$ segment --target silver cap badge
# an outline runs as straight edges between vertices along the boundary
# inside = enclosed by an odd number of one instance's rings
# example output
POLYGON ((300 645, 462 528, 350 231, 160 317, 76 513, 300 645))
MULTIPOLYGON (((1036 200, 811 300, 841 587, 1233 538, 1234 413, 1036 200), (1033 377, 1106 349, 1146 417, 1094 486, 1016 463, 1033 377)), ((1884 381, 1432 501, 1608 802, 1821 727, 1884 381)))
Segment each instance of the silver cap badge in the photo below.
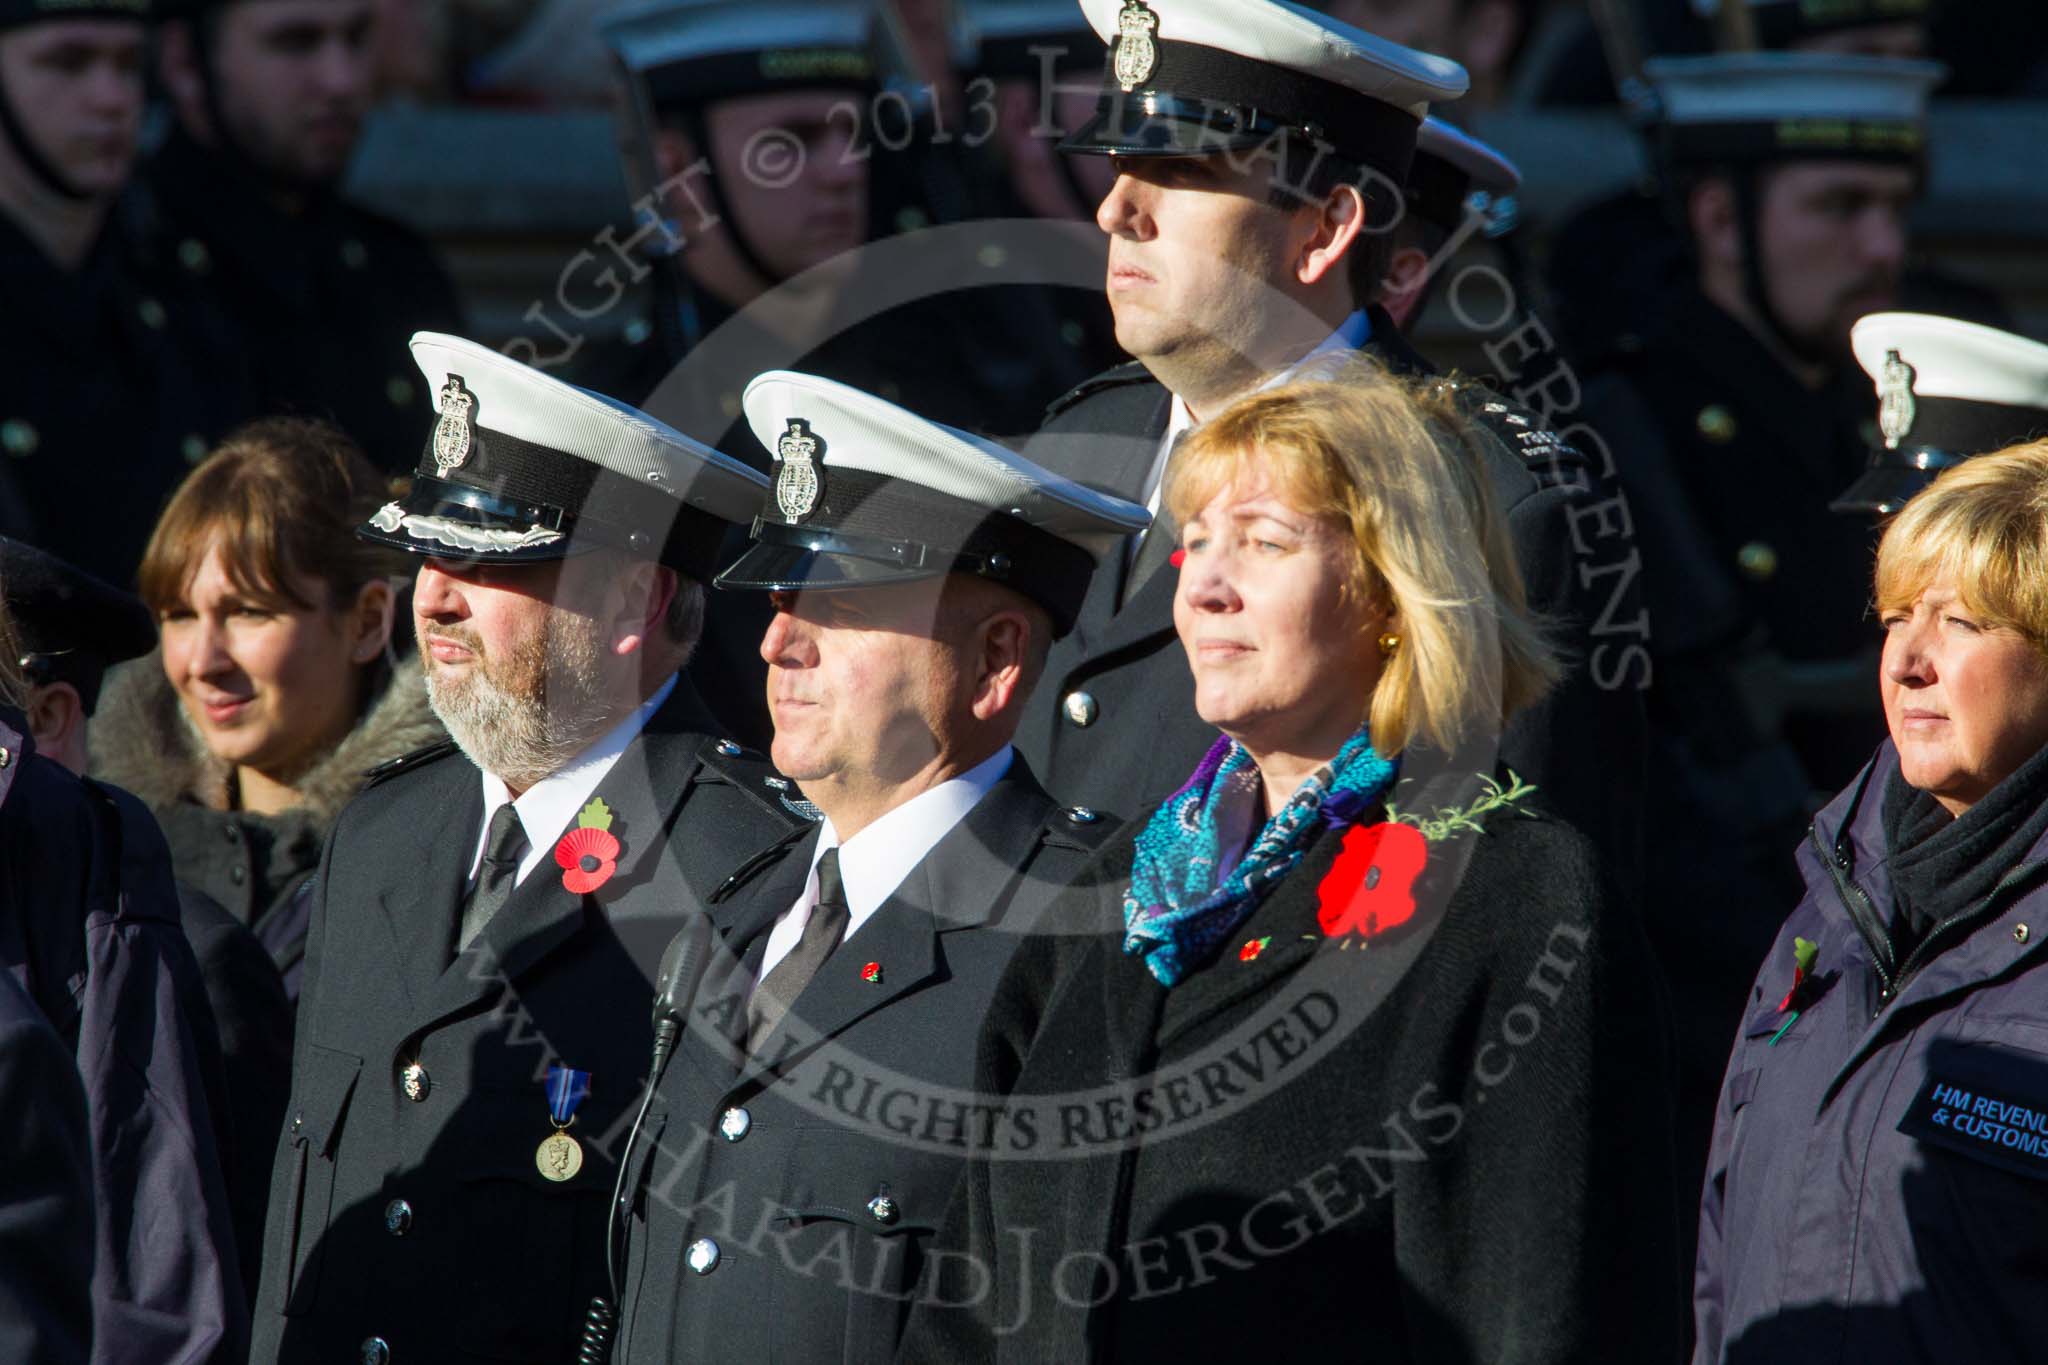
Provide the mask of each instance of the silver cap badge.
POLYGON ((1123 91, 1129 92, 1150 78, 1156 68, 1158 52, 1153 38, 1160 24, 1159 16, 1141 0, 1127 0, 1118 17, 1118 36, 1114 58, 1114 73, 1123 91))
POLYGON ((1903 360, 1897 350, 1887 352, 1879 384, 1879 424, 1887 449, 1897 449, 1901 442, 1911 431, 1917 417, 1917 407, 1913 387, 1916 374, 1913 368, 1903 360))
POLYGON ((818 463, 825 449, 825 443, 813 432, 805 419, 790 418, 785 432, 778 440, 775 455, 778 471, 775 483, 776 505, 791 523, 799 522, 813 510, 822 491, 822 471, 818 463))
POLYGON ((446 379, 439 396, 440 416, 434 432, 433 447, 436 468, 443 477, 463 464, 473 450, 475 397, 465 387, 461 376, 451 375, 446 379))

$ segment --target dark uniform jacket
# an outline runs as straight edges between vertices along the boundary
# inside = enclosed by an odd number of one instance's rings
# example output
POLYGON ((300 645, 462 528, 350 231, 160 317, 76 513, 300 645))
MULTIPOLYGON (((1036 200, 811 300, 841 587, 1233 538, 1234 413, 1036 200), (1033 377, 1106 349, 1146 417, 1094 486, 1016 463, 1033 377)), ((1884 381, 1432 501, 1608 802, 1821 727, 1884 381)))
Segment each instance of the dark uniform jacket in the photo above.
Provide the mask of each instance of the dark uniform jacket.
POLYGON ((220 1155, 214 1144, 214 1115, 225 1105, 218 1041, 192 950, 184 939, 164 842, 143 806, 124 792, 80 779, 31 750, 19 712, 0 713, 0 965, 14 975, 75 1056, 88 1103, 94 1188, 93 1359, 101 1361, 240 1362, 248 1345, 248 1324, 220 1155))
POLYGON ((991 1004, 974 1089, 1006 1112, 955 1194, 899 1359, 910 1362, 1369 1360, 1391 1362, 1669 1362, 1679 1354, 1683 1299, 1672 1190, 1662 1023, 1635 916, 1613 910, 1595 853, 1584 837, 1547 817, 1495 812, 1479 834, 1431 845, 1410 919, 1368 937, 1326 938, 1318 910, 1345 836, 1324 833, 1209 961, 1168 991, 1121 944, 1136 825, 1127 826, 1015 956, 991 1004))
POLYGON ((744 1001, 775 920, 804 894, 816 833, 793 840, 779 865, 713 913, 723 943, 746 964, 738 979, 710 978, 698 994, 695 1025, 666 1071, 636 1161, 619 1360, 762 1360, 887 1362, 893 1354, 925 1256, 974 1134, 991 1116, 972 1102, 974 1038, 995 984, 1031 918, 1072 878, 1112 827, 1107 820, 1057 806, 1017 757, 1007 773, 910 873, 897 891, 828 958, 759 1057, 736 1069, 721 1031, 731 1019, 743 1033, 744 1001))
POLYGON ((0 1196, 0 1358, 21 1365, 84 1365, 90 1358, 92 1314, 89 1292, 93 1260, 93 1216, 89 1128, 84 1097, 71 1055, 12 975, 0 971, 0 1105, 10 1117, 8 1136, 0 1150, 8 1175, 0 1196))
POLYGON ((247 414, 248 398, 216 310, 165 257, 166 247, 138 222, 134 194, 117 203, 91 252, 75 271, 60 269, 6 214, 0 214, 0 296, 7 302, 7 325, 0 336, 0 533, 17 537, 117 586, 131 584, 140 555, 166 498, 197 458, 247 414))
MULTIPOLYGON (((1612 535, 1583 457, 1521 409, 1477 385, 1468 385, 1470 409, 1497 441, 1487 452, 1493 491, 1511 531, 1530 604, 1559 622, 1559 642, 1574 658, 1569 676, 1544 703, 1517 716, 1501 737, 1500 761, 1544 791, 1546 801, 1599 842, 1625 893, 1635 884, 1643 749, 1639 667, 1631 662, 1639 609, 1632 587, 1631 546, 1612 535)), ((1121 551, 1094 579, 1075 630, 1052 649, 1046 675, 1021 728, 1019 746, 1064 800, 1122 809, 1149 808, 1183 783, 1217 736, 1195 712, 1192 677, 1171 616, 1178 574, 1161 569, 1117 610, 1125 560, 1121 551)), ((1171 395, 1139 365, 1111 371, 1059 400, 1025 454, 1055 472, 1143 503, 1145 479, 1169 421, 1171 395)), ((1384 311, 1373 309, 1369 351, 1399 373, 1430 373, 1429 363, 1409 349, 1384 311)))
MULTIPOLYGON (((1877 630, 1868 615, 1874 542, 1869 521, 1831 513, 1826 504, 1850 484, 1867 457, 1847 395, 1807 391, 1744 327, 1697 292, 1683 287, 1667 295, 1664 325, 1612 371, 1588 382, 1583 416, 1614 452, 1637 532, 1655 673, 1648 695, 1651 772, 1644 817, 1647 863, 1660 871, 1649 929, 1674 991, 1680 1025, 1681 1166, 1688 1186, 1700 1178, 1729 1036, 1740 1021, 1744 990, 1800 885, 1791 855, 1807 823, 1810 793, 1846 783, 1883 733, 1876 683, 1877 630), (1778 715, 1803 672, 1802 693, 1821 707, 1778 715)), ((1862 414, 1875 412, 1867 382, 1858 401, 1862 414)))
POLYGON ((251 407, 245 417, 285 414, 329 418, 362 445, 376 465, 395 472, 410 469, 434 413, 407 348, 415 330, 463 331, 453 284, 425 241, 411 230, 332 195, 316 196, 300 214, 284 213, 234 158, 202 148, 180 129, 144 164, 143 177, 179 266, 220 305, 238 353, 247 362, 251 407))
POLYGON ((1997 887, 1907 954, 1893 943, 1896 861, 1881 818, 1882 795, 1900 765, 1888 740, 1860 776, 1820 813, 1797 855, 1806 890, 1757 972, 1725 1070, 1702 1204, 1695 1298, 1699 1362, 1887 1365, 2039 1361, 2048 1332, 2048 1295, 2041 1290, 2048 1249, 2048 848, 2048 838, 1995 854, 1997 887), (1809 980, 1788 1003, 1798 937, 1817 945, 1809 980))
POLYGON ((615 815, 610 831, 622 845, 613 875, 593 893, 570 894, 555 859, 544 857, 464 953, 453 953, 461 902, 485 816, 479 770, 454 750, 431 751, 370 788, 341 814, 317 877, 304 988, 299 1005, 290 1116, 277 1149, 254 1358, 281 1361, 562 1362, 571 1359, 587 1305, 605 1290, 604 1230, 616 1159, 648 1066, 648 1007, 658 960, 681 915, 709 895, 733 869, 800 822, 763 781, 765 765, 707 733, 700 702, 681 684, 595 789, 615 815), (541 1175, 536 1150, 554 1131, 544 1085, 551 1063, 589 1072, 591 1089, 572 1127, 585 1154, 581 1172, 560 1184, 541 1175))

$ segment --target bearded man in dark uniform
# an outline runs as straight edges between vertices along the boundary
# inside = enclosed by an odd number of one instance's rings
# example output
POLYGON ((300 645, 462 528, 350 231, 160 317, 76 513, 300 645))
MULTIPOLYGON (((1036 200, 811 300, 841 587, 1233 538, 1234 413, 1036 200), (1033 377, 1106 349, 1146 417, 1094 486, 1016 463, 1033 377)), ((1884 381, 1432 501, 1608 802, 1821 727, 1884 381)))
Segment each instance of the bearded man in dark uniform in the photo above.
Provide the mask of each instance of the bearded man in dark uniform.
POLYGON ((431 409, 405 356, 405 341, 417 329, 458 329, 460 317, 452 282, 426 243, 410 229, 350 202, 339 193, 373 96, 373 0, 172 0, 159 63, 176 120, 171 135, 144 168, 155 211, 178 267, 217 301, 249 373, 251 417, 281 412, 332 419, 357 440, 380 466, 395 472, 409 467, 421 422, 431 409))
POLYGON ((805 822, 763 763, 717 735, 681 672, 701 627, 704 589, 727 523, 753 514, 766 480, 626 406, 562 383, 471 341, 424 333, 412 342, 422 378, 442 410, 407 497, 380 510, 360 533, 421 557, 412 607, 432 700, 454 741, 396 763, 338 817, 315 885, 294 1056, 293 1095, 274 1170, 254 1354, 264 1361, 564 1362, 606 1282, 604 1235, 614 1175, 647 1060, 647 1008, 662 951, 684 913, 707 904, 750 857, 805 822))

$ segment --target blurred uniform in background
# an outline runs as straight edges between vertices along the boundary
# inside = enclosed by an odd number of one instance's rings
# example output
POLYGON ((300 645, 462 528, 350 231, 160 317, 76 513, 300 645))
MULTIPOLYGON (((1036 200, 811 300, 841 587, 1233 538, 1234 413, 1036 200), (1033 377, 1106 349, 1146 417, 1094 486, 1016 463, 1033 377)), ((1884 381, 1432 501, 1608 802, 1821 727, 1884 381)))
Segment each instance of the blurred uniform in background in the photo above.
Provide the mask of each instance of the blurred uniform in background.
MULTIPOLYGON (((740 419, 740 391, 759 372, 788 367, 837 379, 971 432, 1013 433, 1033 428, 1044 405, 1080 375, 1080 357, 1065 354, 1037 289, 989 289, 1024 267, 1042 271, 1047 229, 1035 223, 1009 224, 1019 240, 1006 247, 999 224, 870 240, 877 130, 874 112, 884 101, 870 7, 812 0, 712 0, 641 7, 604 30, 620 64, 624 151, 640 217, 629 239, 607 239, 651 286, 652 314, 633 355, 592 360, 578 378, 604 391, 633 395, 654 415, 766 473, 772 461, 740 419)), ((769 734, 759 642, 769 620, 762 602, 717 593, 693 672, 710 708, 743 744, 766 745, 769 734)), ((1068 269, 1079 278, 1100 278, 1099 258, 1082 252, 1068 269)))
POLYGON ((410 468, 430 404, 408 359, 406 342, 417 329, 461 330, 454 286, 426 242, 411 230, 348 202, 339 191, 373 98, 372 0, 168 0, 178 21, 165 25, 160 70, 175 116, 175 127, 143 171, 162 233, 178 267, 224 311, 236 353, 246 367, 251 402, 238 419, 281 414, 326 418, 339 424, 388 473, 410 468))
POLYGON ((7 328, 0 335, 0 533, 34 542, 111 582, 127 584, 164 495, 235 417, 243 400, 211 310, 148 229, 140 197, 128 190, 137 159, 145 96, 144 59, 151 16, 149 0, 0 0, 0 296, 7 304, 7 328))
POLYGON ((1923 182, 1924 102, 1941 68, 1879 58, 1755 52, 1648 62, 1661 106, 1665 177, 1688 226, 1692 273, 1661 295, 1659 325, 1587 379, 1582 416, 1615 455, 1641 555, 1654 673, 1649 695, 1652 773, 1645 816, 1647 863, 1659 879, 1649 931, 1671 978, 1680 1024, 1680 1176, 1698 1183, 1730 1036, 1754 974, 1799 886, 1793 859, 1817 791, 1845 784, 1885 734, 1872 677, 1879 633, 1866 611, 1873 540, 1867 524, 1830 513, 1828 505, 1866 463, 1872 390, 1848 350, 1855 319, 1893 303, 1907 252, 1906 215, 1923 182))

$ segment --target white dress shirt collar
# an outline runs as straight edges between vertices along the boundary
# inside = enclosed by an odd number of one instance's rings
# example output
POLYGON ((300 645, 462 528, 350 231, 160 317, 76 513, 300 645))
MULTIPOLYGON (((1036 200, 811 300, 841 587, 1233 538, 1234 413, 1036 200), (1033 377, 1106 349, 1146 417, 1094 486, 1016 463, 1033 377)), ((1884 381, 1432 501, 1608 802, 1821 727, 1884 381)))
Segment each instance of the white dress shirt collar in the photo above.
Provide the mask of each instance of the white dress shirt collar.
POLYGON ((817 895, 816 864, 827 849, 839 848, 839 865, 849 916, 846 939, 850 939, 898 889, 923 859, 969 813, 1006 774, 1014 759, 1014 749, 1006 745, 990 758, 898 806, 843 843, 827 817, 811 854, 809 875, 799 901, 779 918, 770 935, 758 975, 763 976, 797 944, 817 895))
MULTIPOLYGON (((551 857, 555 844, 623 753, 674 691, 678 675, 672 674, 646 701, 573 759, 513 800, 530 847, 520 864, 516 880, 521 882, 545 859, 551 857)), ((484 850, 491 815, 511 797, 508 785, 494 773, 482 772, 483 818, 469 872, 474 879, 484 850)))

